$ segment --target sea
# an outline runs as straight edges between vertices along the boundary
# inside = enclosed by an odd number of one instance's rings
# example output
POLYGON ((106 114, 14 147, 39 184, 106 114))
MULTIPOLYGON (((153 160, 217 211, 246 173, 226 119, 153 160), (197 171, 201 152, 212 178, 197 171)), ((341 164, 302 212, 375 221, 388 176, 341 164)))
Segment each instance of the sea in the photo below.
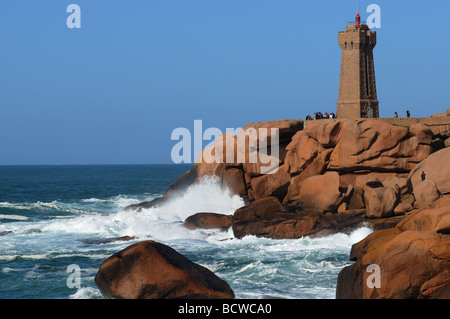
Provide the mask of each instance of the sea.
POLYGON ((186 190, 183 194, 161 206, 140 211, 124 211, 126 206, 161 197, 168 186, 189 169, 190 165, 54 165, 32 166, 0 166, 0 299, 100 299, 104 298, 93 280, 104 259, 136 242, 150 239, 168 245, 194 262, 208 268, 229 284, 238 299, 282 298, 287 299, 335 299, 337 278, 341 269, 352 263, 349 259, 350 247, 373 231, 367 227, 359 228, 350 233, 339 233, 319 238, 279 239, 258 238, 250 235, 240 239, 234 238, 232 230, 190 230, 182 226, 183 221, 189 216, 199 212, 230 214, 244 205, 243 200, 220 187, 220 183, 215 178, 208 178, 186 190), (135 237, 130 241, 107 241, 122 236, 135 237))

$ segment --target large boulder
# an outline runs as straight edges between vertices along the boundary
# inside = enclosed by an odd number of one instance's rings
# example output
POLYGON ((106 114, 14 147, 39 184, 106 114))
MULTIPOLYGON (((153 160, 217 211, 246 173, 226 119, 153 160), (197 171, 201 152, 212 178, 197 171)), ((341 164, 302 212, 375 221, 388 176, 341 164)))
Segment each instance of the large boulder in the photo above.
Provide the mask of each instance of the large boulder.
POLYGON ((251 180, 252 196, 248 196, 252 199, 260 199, 266 197, 273 196, 277 197, 281 202, 285 196, 286 196, 291 179, 291 177, 287 169, 287 165, 282 165, 275 174, 268 174, 256 177, 251 180))
POLYGON ((376 231, 371 234, 361 241, 352 246, 350 257, 355 263, 344 268, 339 274, 336 295, 337 299, 360 299, 364 298, 395 299, 428 298, 450 298, 450 208, 449 201, 437 200, 438 206, 427 209, 420 209, 412 212, 393 228, 376 231))
POLYGON ((185 220, 183 226, 189 229, 198 229, 196 228, 205 229, 212 229, 217 228, 225 230, 231 227, 232 223, 232 215, 227 215, 215 213, 201 212, 190 216, 185 220))
POLYGON ((364 191, 364 199, 366 210, 366 216, 370 218, 380 218, 389 217, 393 215, 394 209, 399 202, 400 198, 400 187, 396 184, 392 187, 373 187, 367 186, 364 191))
POLYGON ((232 227, 235 238, 241 238, 247 235, 254 235, 262 237, 269 237, 274 233, 273 229, 279 222, 279 221, 284 219, 285 211, 278 199, 274 197, 268 197, 256 200, 250 204, 239 209, 234 212, 232 220, 232 227))
POLYGON ((103 262, 95 278, 95 282, 104 297, 109 298, 134 299, 160 299, 183 298, 194 298, 198 296, 205 298, 234 298, 234 293, 228 284, 206 268, 194 263, 170 247, 166 245, 152 241, 144 241, 132 245, 114 254, 103 262))
POLYGON ((430 179, 426 179, 420 183, 416 184, 414 190, 414 196, 416 200, 415 202, 417 207, 420 208, 431 206, 433 202, 440 198, 440 194, 434 181, 430 179))
POLYGON ((409 174, 408 178, 413 188, 414 193, 417 188, 423 181, 428 180, 432 180, 435 184, 439 193, 443 195, 450 194, 450 148, 445 148, 432 154, 425 159, 416 166, 409 174))
POLYGON ((353 188, 351 185, 344 189, 340 188, 339 176, 337 172, 326 172, 325 174, 312 176, 302 181, 300 185, 291 184, 291 189, 290 189, 288 202, 299 202, 303 210, 307 211, 330 212, 336 212, 338 207, 346 200, 352 192, 353 188))

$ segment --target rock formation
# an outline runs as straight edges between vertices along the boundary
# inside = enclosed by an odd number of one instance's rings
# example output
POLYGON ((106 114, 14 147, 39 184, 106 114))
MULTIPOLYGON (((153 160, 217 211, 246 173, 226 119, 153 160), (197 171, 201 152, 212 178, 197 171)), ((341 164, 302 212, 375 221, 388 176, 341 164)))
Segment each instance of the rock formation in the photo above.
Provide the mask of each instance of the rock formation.
POLYGON ((336 297, 346 299, 378 298, 383 299, 440 298, 450 299, 450 204, 448 200, 443 207, 438 208, 440 203, 436 202, 435 207, 417 210, 410 214, 393 228, 376 231, 352 247, 350 257, 355 263, 344 268, 340 273, 338 279, 336 297), (371 272, 367 272, 369 265, 376 265, 380 268, 379 277, 379 286, 375 287, 368 282, 371 272))
POLYGON ((153 299, 196 298, 234 298, 234 294, 229 285, 206 268, 194 263, 168 246, 152 241, 144 241, 132 245, 106 259, 102 264, 95 278, 95 282, 103 295, 107 298, 140 299, 153 299))
MULTIPOLYGON (((446 132, 440 129, 435 135, 427 126, 418 123, 407 126, 391 125, 382 120, 368 119, 340 121, 310 121, 305 128, 301 120, 285 120, 247 124, 246 128, 279 128, 280 138, 277 144, 279 148, 278 168, 269 174, 262 173, 264 162, 247 162, 252 154, 259 151, 258 147, 251 147, 240 154, 246 161, 238 162, 237 137, 229 133, 220 136, 215 145, 202 151, 199 159, 210 159, 198 162, 167 189, 163 198, 155 202, 138 204, 127 208, 137 210, 159 204, 207 176, 217 176, 225 189, 244 198, 247 205, 236 210, 232 216, 196 214, 184 222, 187 227, 229 227, 230 223, 235 237, 240 238, 249 235, 273 238, 298 238, 304 236, 317 236, 351 230, 362 225, 368 225, 375 230, 372 234, 353 246, 350 259, 356 263, 343 269, 338 278, 337 298, 448 298, 450 294, 450 220, 450 148, 445 148, 446 132), (366 281, 370 274, 365 270, 371 265, 378 265, 381 270, 381 288, 369 288, 366 281), (442 143, 436 148, 436 138, 442 138, 442 143), (229 156, 226 145, 235 151, 229 156), (210 158, 222 158, 218 163, 210 158)), ((262 151, 272 156, 273 141, 262 151)), ((135 292, 135 296, 144 296, 146 292, 135 292)))
POLYGON ((420 298, 450 298, 450 198, 447 186, 449 175, 450 162, 445 160, 450 153, 448 147, 434 153, 417 165, 409 174, 407 181, 413 190, 415 209, 407 213, 404 219, 393 228, 376 231, 352 247, 349 259, 356 262, 340 271, 338 279, 336 297, 348 299, 375 298, 403 299, 420 298), (367 268, 371 265, 377 265, 380 270, 379 277, 380 281, 377 288, 368 283, 370 273, 367 268))

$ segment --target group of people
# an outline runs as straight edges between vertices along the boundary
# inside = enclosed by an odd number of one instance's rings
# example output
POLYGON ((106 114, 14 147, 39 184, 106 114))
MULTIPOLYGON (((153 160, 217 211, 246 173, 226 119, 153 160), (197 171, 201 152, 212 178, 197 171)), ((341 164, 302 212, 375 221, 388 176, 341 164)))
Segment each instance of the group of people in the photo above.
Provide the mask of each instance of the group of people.
POLYGON ((336 116, 334 112, 328 113, 327 111, 324 115, 322 112, 315 112, 313 117, 310 117, 312 116, 308 114, 306 117, 306 120, 310 120, 325 119, 331 119, 336 118, 336 116))
MULTIPOLYGON (((312 116, 308 114, 306 117, 306 120, 328 119, 332 119, 336 118, 336 116, 334 112, 328 113, 327 111, 324 115, 322 112, 315 112, 313 117, 310 117, 312 116)), ((406 117, 409 118, 410 118, 410 111, 408 110, 406 110, 406 117)), ((364 118, 367 117, 364 111, 361 116, 362 117, 364 118)), ((395 111, 394 115, 397 119, 398 116, 398 113, 396 112, 395 111)))
MULTIPOLYGON (((406 110, 406 114, 407 118, 410 118, 410 111, 408 110, 406 110)), ((398 113, 396 111, 394 114, 395 119, 396 118, 398 117, 398 113)))

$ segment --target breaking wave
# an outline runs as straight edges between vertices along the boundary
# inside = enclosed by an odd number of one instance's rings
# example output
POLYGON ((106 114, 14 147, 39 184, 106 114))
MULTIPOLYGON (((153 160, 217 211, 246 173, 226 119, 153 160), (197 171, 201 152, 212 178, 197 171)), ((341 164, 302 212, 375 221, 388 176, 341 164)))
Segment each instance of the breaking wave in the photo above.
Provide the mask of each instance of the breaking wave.
MULTIPOLYGON (((140 211, 125 211, 126 206, 158 198, 161 194, 121 195, 104 198, 93 197, 65 202, 61 201, 28 203, 0 202, 0 229, 5 235, 0 237, 0 245, 4 248, 0 253, 0 263, 5 263, 0 270, 3 275, 23 274, 25 280, 34 280, 43 274, 48 275, 43 268, 35 266, 41 263, 76 263, 87 260, 98 265, 111 254, 130 245, 134 241, 151 239, 168 244, 191 260, 208 268, 229 283, 238 298, 258 298, 265 296, 287 298, 334 298, 337 275, 342 268, 349 264, 348 257, 352 245, 367 236, 373 230, 365 227, 356 230, 349 234, 340 233, 318 238, 305 237, 296 239, 277 240, 247 236, 241 239, 235 239, 232 230, 189 230, 181 225, 187 217, 199 212, 230 214, 245 204, 239 196, 234 196, 221 186, 217 179, 208 178, 188 188, 183 194, 160 205, 140 211), (88 244, 89 239, 113 238, 122 236, 133 236, 133 240, 129 242, 116 242, 105 244, 88 244), (29 268, 14 268, 14 261, 29 261, 29 268), (33 218, 40 213, 41 219, 33 218)), ((66 297, 74 299, 102 298, 93 281, 97 268, 89 264, 88 278, 83 279, 90 284, 69 293, 66 297)), ((57 276, 67 276, 64 269, 57 276)))

